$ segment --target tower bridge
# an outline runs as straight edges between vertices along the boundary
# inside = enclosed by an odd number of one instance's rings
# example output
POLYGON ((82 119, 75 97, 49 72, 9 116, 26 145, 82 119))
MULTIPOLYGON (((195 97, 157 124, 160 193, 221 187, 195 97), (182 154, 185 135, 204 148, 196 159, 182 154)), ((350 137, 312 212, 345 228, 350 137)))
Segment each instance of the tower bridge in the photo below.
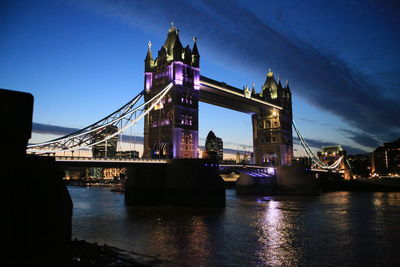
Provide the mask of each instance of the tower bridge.
POLYGON ((281 85, 280 77, 276 80, 271 69, 267 74, 266 80, 262 87, 261 92, 257 93, 254 87, 250 88, 246 86, 243 90, 219 81, 200 75, 200 55, 195 37, 193 47, 183 46, 179 38, 179 30, 172 26, 169 30, 165 41, 154 59, 150 41, 144 63, 144 89, 128 103, 113 113, 101 120, 75 133, 47 142, 28 146, 28 153, 51 153, 63 151, 70 151, 97 146, 111 139, 144 118, 144 146, 143 157, 163 159, 173 158, 198 158, 198 105, 199 101, 249 114, 252 122, 253 144, 256 165, 289 165, 293 156, 292 119, 292 108, 291 91, 287 82, 285 86, 281 85), (144 97, 145 104, 137 104, 144 97))
POLYGON ((230 109, 251 114, 253 130, 253 140, 255 160, 255 164, 289 165, 293 155, 292 126, 292 112, 291 93, 288 83, 284 88, 279 80, 275 80, 273 73, 269 71, 261 93, 256 93, 255 88, 246 87, 242 90, 226 84, 200 75, 200 56, 195 38, 192 50, 189 46, 183 47, 179 38, 179 32, 175 27, 171 27, 164 44, 158 52, 157 58, 153 59, 150 42, 145 60, 145 91, 144 96, 146 101, 162 91, 168 83, 173 83, 172 87, 157 107, 146 114, 144 130, 144 156, 162 158, 198 158, 198 102, 200 101, 230 109))
MULTIPOLYGON (((251 117, 253 137, 253 148, 256 166, 251 169, 246 168, 247 178, 256 179, 274 176, 265 166, 276 166, 278 176, 279 168, 290 175, 290 167, 284 166, 291 164, 293 153, 292 125, 308 155, 313 153, 293 123, 292 116, 292 95, 287 81, 284 87, 279 78, 275 79, 274 74, 270 69, 259 94, 255 89, 245 86, 243 90, 200 75, 200 55, 195 38, 192 48, 182 46, 176 27, 170 27, 166 40, 158 52, 157 57, 153 58, 150 42, 144 62, 144 88, 131 100, 113 113, 94 123, 74 133, 50 141, 27 146, 27 153, 50 154, 54 155, 58 152, 92 148, 104 144, 105 156, 110 142, 115 145, 117 136, 144 118, 144 145, 143 158, 139 160, 105 159, 94 158, 100 153, 95 153, 93 158, 55 158, 57 165, 65 167, 127 167, 127 180, 125 184, 125 201, 130 204, 181 203, 193 205, 213 204, 225 205, 225 188, 219 173, 220 164, 212 159, 191 159, 198 158, 199 101, 245 113, 251 117), (139 102, 144 99, 144 103, 139 102)), ((320 167, 332 168, 314 157, 313 159, 320 167)), ((16 111, 16 101, 6 104, 16 111)), ((33 99, 29 94, 26 101, 32 105, 33 99)), ((28 138, 19 147, 24 148, 28 138)), ((42 160, 44 157, 31 157, 42 160)))

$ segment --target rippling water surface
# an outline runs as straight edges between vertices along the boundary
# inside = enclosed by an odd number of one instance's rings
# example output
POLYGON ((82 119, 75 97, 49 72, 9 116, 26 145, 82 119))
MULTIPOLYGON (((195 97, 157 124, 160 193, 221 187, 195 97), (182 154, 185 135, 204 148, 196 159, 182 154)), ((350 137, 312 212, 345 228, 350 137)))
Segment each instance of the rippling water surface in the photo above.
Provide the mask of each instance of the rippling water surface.
POLYGON ((237 196, 234 190, 227 190, 227 205, 225 209, 174 207, 127 207, 124 203, 124 194, 110 192, 108 188, 90 188, 68 187, 74 203, 73 228, 73 238, 84 239, 101 244, 106 244, 139 253, 155 256, 163 260, 179 264, 242 265, 246 264, 255 265, 292 266, 305 265, 322 266, 362 266, 395 265, 400 263, 400 193, 362 193, 342 192, 330 193, 312 197, 271 197, 237 196))

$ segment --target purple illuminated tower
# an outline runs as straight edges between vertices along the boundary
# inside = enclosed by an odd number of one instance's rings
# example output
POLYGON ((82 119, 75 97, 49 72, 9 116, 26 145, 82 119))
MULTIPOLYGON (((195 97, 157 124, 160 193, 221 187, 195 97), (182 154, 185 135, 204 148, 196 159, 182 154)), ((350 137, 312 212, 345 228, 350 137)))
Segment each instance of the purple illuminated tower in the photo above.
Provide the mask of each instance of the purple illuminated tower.
POLYGON ((174 85, 156 108, 147 114, 145 118, 144 129, 144 157, 149 158, 198 158, 198 104, 200 84, 199 54, 196 43, 196 38, 194 38, 194 44, 191 50, 189 46, 183 47, 179 39, 179 30, 172 25, 169 30, 167 38, 164 44, 158 52, 157 58, 153 59, 151 51, 151 42, 145 59, 145 101, 149 100, 172 82, 174 85))

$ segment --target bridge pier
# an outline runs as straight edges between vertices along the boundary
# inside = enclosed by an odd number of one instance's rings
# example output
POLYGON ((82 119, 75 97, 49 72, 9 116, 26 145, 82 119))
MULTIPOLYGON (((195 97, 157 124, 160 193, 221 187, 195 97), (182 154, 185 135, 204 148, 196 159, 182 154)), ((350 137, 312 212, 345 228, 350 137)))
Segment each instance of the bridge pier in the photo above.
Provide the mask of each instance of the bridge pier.
POLYGON ((166 164, 162 165, 142 167, 138 168, 129 168, 125 188, 125 202, 129 205, 153 205, 166 204, 195 206, 206 206, 225 207, 225 189, 223 180, 219 175, 219 169, 217 161, 202 159, 169 159, 166 164))

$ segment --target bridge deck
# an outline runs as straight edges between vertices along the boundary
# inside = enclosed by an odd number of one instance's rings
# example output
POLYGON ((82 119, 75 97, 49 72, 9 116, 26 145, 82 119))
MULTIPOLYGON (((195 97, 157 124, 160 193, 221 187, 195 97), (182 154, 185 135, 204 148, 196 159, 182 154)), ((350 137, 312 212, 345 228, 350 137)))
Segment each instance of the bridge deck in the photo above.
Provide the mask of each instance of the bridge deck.
POLYGON ((58 166, 77 167, 111 167, 109 168, 116 167, 126 167, 144 165, 151 165, 155 164, 160 165, 168 163, 165 159, 139 159, 141 158, 134 159, 112 158, 104 158, 82 157, 65 157, 55 156, 55 160, 58 166))
POLYGON ((281 110, 282 107, 273 104, 265 101, 259 97, 254 95, 250 98, 246 98, 244 94, 243 90, 237 88, 226 84, 222 82, 219 82, 201 75, 200 80, 200 101, 210 104, 226 108, 249 114, 259 113, 261 109, 269 109, 273 108, 281 110))

